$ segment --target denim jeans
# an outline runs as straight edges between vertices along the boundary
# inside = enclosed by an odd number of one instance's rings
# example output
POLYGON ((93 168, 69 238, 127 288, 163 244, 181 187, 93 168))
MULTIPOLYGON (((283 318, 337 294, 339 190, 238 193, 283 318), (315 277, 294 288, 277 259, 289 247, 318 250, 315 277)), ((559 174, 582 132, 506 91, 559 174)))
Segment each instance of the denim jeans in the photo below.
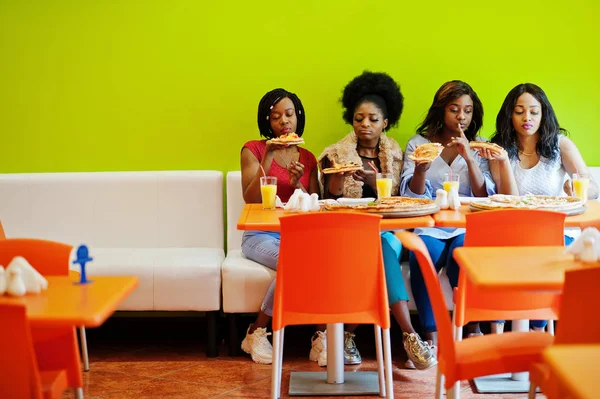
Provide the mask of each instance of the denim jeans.
MULTIPOLYGON (((280 234, 275 232, 251 231, 246 231, 243 236, 241 248, 244 255, 249 259, 265 266, 273 270, 277 270, 280 242, 280 234)), ((275 285, 275 280, 273 280, 266 293, 261 306, 261 311, 272 317, 275 285)))
MULTIPOLYGON (((464 238, 465 234, 463 234, 447 239, 440 239, 425 235, 419 236, 424 242, 428 250, 433 263, 438 273, 442 267, 446 267, 446 273, 453 288, 457 286, 458 282, 459 269, 458 265, 452 256, 453 249, 464 245, 464 238)), ((410 280, 413 295, 418 312, 420 321, 426 332, 433 332, 437 331, 434 317, 430 301, 422 273, 414 253, 409 252, 410 280)))

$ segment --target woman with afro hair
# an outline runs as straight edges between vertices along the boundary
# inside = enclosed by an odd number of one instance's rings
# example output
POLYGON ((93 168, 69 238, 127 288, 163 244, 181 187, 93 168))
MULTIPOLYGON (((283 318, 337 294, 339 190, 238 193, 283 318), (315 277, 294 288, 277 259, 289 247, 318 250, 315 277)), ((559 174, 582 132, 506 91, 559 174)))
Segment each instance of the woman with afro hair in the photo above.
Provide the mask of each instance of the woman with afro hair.
MULTIPOLYGON (((444 148, 439 157, 432 161, 424 162, 416 162, 405 157, 400 192, 404 196, 434 199, 438 189, 442 189, 446 172, 459 177, 459 195, 467 197, 486 197, 495 193, 495 184, 490 172, 488 160, 478 155, 478 151, 470 149, 469 142, 482 139, 478 135, 483 119, 483 105, 472 87, 459 79, 443 83, 434 96, 433 102, 424 120, 407 144, 406 153, 411 154, 418 145, 432 142, 441 144, 444 148)), ((444 266, 452 288, 458 285, 459 268, 452 255, 454 248, 464 245, 465 229, 451 228, 420 228, 415 230, 427 246, 431 258, 438 271, 444 266)), ((411 251, 409 256, 411 288, 421 323, 424 328, 428 339, 433 345, 437 345, 437 331, 431 305, 422 274, 415 256, 411 251)), ((481 335, 478 323, 466 326, 471 335, 481 335)), ((487 150, 487 157, 491 156, 487 150)))
MULTIPOLYGON (((402 165, 402 152, 397 142, 385 134, 389 128, 398 124, 403 108, 403 97, 397 83, 388 74, 365 71, 350 82, 344 89, 342 99, 344 121, 353 127, 352 131, 338 142, 326 148, 319 158, 321 170, 335 163, 355 162, 363 165, 363 169, 355 172, 321 175, 325 198, 337 198, 341 197, 358 198, 376 197, 376 173, 370 165, 374 165, 378 172, 392 174, 392 195, 398 195, 400 184, 400 176, 402 165)), ((403 341, 408 357, 406 368, 428 369, 438 363, 430 346, 421 340, 411 323, 408 307, 408 295, 401 272, 400 259, 402 246, 397 237, 391 232, 383 232, 381 236, 382 248, 389 302, 392 313, 403 331, 403 341)), ((345 349, 346 364, 360 357, 352 339, 353 334, 346 332, 345 349)))
MULTIPOLYGON (((297 188, 309 193, 319 193, 318 173, 315 156, 309 151, 294 145, 275 144, 268 139, 295 132, 298 136, 302 136, 305 124, 305 112, 301 101, 294 93, 278 88, 265 94, 259 103, 258 110, 258 127, 263 140, 252 140, 245 143, 241 151, 242 192, 246 203, 261 203, 260 178, 263 170, 267 175, 277 177, 277 195, 285 203, 297 188)), ((266 327, 272 317, 274 296, 275 281, 273 281, 264 298, 256 321, 248 327, 246 336, 242 343, 242 348, 256 363, 272 364, 272 347, 267 337, 266 327)), ((260 231, 244 231, 241 248, 245 257, 276 271, 280 244, 280 233, 260 231)))

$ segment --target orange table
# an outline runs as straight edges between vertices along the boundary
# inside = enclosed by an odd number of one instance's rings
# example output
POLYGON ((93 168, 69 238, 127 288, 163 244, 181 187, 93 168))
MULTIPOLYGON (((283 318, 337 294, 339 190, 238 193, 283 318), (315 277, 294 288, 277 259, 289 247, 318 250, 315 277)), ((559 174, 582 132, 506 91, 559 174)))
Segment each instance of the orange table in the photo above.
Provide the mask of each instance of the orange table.
MULTIPOLYGON (((466 227, 466 219, 465 215, 472 212, 469 209, 469 205, 463 205, 457 210, 443 210, 433 215, 432 215, 435 222, 435 226, 440 227, 447 227, 462 228, 466 227)), ((582 222, 589 222, 597 220, 600 220, 600 202, 598 201, 592 200, 588 202, 587 209, 583 214, 572 216, 568 216, 565 221, 565 227, 581 227, 582 222)))
POLYGON ((32 326, 41 327, 55 327, 76 326, 95 327, 99 326, 114 312, 116 308, 138 285, 138 277, 111 277, 95 276, 91 277, 92 283, 82 285, 72 284, 79 279, 66 276, 48 276, 48 289, 37 295, 31 294, 20 297, 0 296, 0 304, 11 303, 21 303, 25 305, 28 319, 32 326))
POLYGON ((454 250, 453 255, 460 267, 461 273, 466 273, 468 278, 478 289, 495 290, 513 290, 528 291, 561 292, 564 284, 564 274, 566 270, 591 266, 599 267, 600 263, 588 264, 575 260, 572 254, 565 254, 565 246, 542 246, 538 247, 461 247, 454 250))
MULTIPOLYGON (((286 211, 282 209, 270 210, 262 210, 262 204, 246 204, 238 220, 237 229, 242 230, 280 231, 280 226, 279 219, 281 216, 299 214, 294 212, 286 211)), ((419 227, 434 227, 434 220, 430 215, 425 216, 402 218, 385 218, 381 220, 381 230, 409 229, 419 227)))
POLYGON ((543 356, 550 367, 553 379, 558 385, 561 398, 566 397, 580 399, 590 399, 599 397, 600 389, 600 381, 598 378, 598 371, 600 367, 600 345, 581 345, 554 345, 544 351, 543 356))

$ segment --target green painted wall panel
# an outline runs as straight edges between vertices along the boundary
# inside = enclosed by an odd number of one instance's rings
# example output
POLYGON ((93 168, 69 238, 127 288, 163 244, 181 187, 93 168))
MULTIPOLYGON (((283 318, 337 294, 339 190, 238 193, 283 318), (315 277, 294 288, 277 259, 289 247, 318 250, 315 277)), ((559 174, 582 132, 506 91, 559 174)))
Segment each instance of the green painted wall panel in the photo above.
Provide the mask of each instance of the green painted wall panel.
POLYGON ((332 0, 291 2, 247 1, 149 0, 98 1, 0 0, 0 130, 3 140, 0 172, 91 171, 194 169, 239 170, 239 150, 246 140, 258 137, 256 114, 257 102, 266 91, 279 86, 298 93, 307 110, 306 146, 316 154, 351 130, 342 120, 339 100, 344 84, 365 69, 388 72, 400 83, 407 103, 399 127, 389 133, 404 145, 424 115, 437 88, 448 79, 463 79, 471 84, 483 100, 485 112, 483 136, 491 135, 499 106, 510 89, 520 82, 534 82, 544 88, 555 108, 561 124, 570 131, 589 165, 600 165, 600 122, 598 113, 600 93, 599 28, 595 20, 600 13, 599 2, 587 0, 516 3, 489 1, 476 5, 435 0, 425 2, 332 0))

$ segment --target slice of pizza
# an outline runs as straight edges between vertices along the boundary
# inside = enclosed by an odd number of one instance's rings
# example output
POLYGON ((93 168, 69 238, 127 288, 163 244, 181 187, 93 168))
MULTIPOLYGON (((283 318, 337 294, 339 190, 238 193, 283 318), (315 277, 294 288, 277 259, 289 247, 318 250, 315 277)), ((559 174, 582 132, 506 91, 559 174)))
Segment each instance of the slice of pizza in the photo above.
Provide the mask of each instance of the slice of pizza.
POLYGON ((504 148, 494 143, 479 141, 471 141, 469 144, 470 148, 476 150, 487 149, 494 153, 499 155, 505 152, 504 148))
POLYGON ((356 162, 338 163, 334 161, 332 167, 323 169, 322 172, 325 174, 330 174, 355 171, 363 169, 362 165, 356 162))
POLYGON ((437 143, 426 143, 420 145, 416 147, 412 154, 408 155, 408 158, 416 162, 431 162, 437 158, 440 155, 444 148, 443 144, 437 143))
POLYGON ((304 143, 304 139, 298 136, 296 133, 292 132, 269 140, 269 142, 277 144, 282 144, 295 145, 304 143))

